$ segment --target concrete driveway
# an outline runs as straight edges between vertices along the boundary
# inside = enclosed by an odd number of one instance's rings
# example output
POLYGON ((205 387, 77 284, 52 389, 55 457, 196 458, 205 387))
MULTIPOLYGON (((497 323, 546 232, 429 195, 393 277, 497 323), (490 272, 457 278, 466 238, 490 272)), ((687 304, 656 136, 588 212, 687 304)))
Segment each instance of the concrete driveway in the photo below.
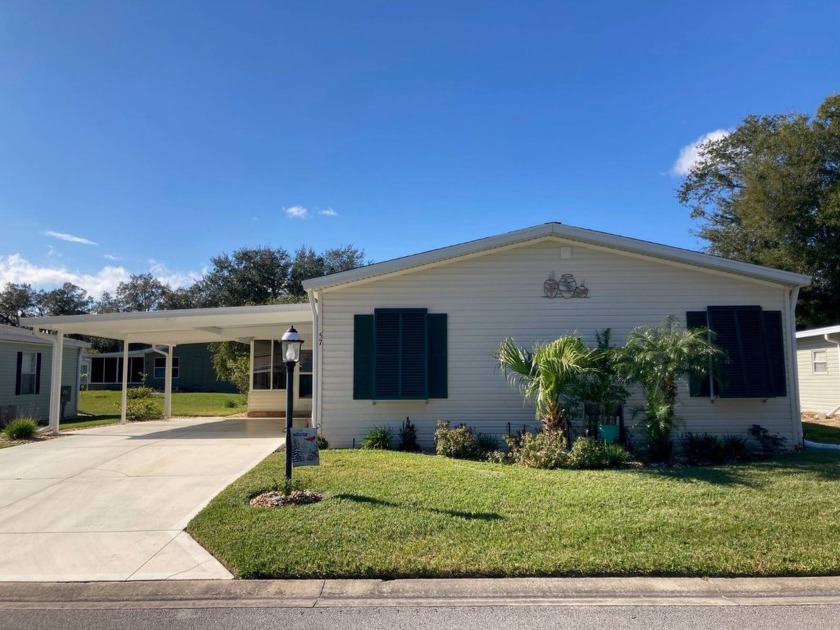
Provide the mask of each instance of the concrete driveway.
POLYGON ((282 444, 281 420, 201 418, 114 425, 67 433, 56 439, 0 450, 0 581, 69 581, 191 579, 230 579, 230 573, 183 530, 190 519, 224 488, 282 444))

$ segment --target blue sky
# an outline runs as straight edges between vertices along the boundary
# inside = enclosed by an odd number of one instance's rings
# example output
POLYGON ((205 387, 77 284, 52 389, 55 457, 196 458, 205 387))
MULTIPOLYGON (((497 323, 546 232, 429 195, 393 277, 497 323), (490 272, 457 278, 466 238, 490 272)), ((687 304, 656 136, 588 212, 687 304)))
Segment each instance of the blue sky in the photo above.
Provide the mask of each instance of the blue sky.
POLYGON ((840 89, 840 2, 785 2, 399 2, 385 1, 159 2, 3 0, 0 13, 0 282, 31 282, 42 288, 70 279, 97 295, 131 274, 152 271, 176 285, 191 281, 216 254, 254 245, 325 248, 348 243, 364 248, 371 259, 382 260, 553 220, 698 250, 688 211, 675 201, 680 151, 708 133, 734 128, 748 113, 814 112, 824 98, 840 89))

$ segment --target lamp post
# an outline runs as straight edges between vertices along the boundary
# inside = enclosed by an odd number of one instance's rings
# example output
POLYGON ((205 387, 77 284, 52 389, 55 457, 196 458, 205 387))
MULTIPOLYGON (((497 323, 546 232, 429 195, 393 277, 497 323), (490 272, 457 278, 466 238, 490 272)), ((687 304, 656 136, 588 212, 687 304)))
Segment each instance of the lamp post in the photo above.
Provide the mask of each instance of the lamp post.
POLYGON ((293 324, 283 335, 281 339, 281 346, 284 363, 286 367, 286 418, 285 471, 286 484, 290 484, 292 477, 292 442, 291 433, 293 417, 294 372, 295 366, 300 361, 300 351, 303 341, 293 324))

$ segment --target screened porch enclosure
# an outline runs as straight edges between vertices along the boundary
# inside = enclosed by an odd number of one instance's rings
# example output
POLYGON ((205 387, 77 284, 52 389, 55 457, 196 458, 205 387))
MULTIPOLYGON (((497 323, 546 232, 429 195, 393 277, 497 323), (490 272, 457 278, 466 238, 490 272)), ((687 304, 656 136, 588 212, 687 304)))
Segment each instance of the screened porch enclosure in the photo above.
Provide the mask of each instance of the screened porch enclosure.
MULTIPOLYGON (((281 345, 279 336, 273 339, 255 339, 251 344, 251 388, 248 399, 248 416, 268 416, 285 417, 287 376, 286 367, 282 359, 281 345)), ((311 346, 311 327, 301 325, 297 327, 304 340, 301 350, 300 361, 294 372, 294 401, 295 417, 310 417, 312 409, 313 383, 313 352, 311 346)))

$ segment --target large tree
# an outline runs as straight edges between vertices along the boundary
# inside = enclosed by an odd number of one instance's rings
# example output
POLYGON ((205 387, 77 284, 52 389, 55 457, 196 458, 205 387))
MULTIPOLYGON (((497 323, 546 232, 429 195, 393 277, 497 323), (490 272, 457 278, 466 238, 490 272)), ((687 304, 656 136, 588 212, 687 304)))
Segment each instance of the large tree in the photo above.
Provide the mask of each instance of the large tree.
POLYGON ((51 316, 88 314, 94 306, 94 299, 90 297, 85 289, 69 282, 65 282, 62 286, 52 290, 39 292, 37 307, 40 315, 51 316))
POLYGON ((298 249, 295 253, 289 274, 288 291, 289 295, 302 297, 306 295, 302 285, 305 280, 352 269, 366 264, 364 250, 348 245, 326 250, 318 255, 311 247, 304 246, 298 249))
POLYGON ((806 327, 835 324, 840 321, 840 94, 824 100, 813 118, 801 113, 747 117, 739 127, 721 139, 707 142, 699 148, 699 157, 678 190, 678 200, 691 209, 692 217, 699 221, 698 235, 707 240, 710 253, 735 259, 812 275, 813 284, 801 292, 797 325, 806 327))
POLYGON ((231 255, 224 253, 211 259, 213 267, 199 283, 200 302, 202 306, 217 307, 267 304, 288 294, 288 277, 291 264, 290 257, 286 249, 278 248, 259 247, 238 249, 231 255))
POLYGON ((0 294, 0 323, 13 326, 19 326, 19 321, 21 317, 25 317, 34 316, 38 314, 37 308, 40 296, 29 284, 21 284, 7 283, 4 290, 0 294))

